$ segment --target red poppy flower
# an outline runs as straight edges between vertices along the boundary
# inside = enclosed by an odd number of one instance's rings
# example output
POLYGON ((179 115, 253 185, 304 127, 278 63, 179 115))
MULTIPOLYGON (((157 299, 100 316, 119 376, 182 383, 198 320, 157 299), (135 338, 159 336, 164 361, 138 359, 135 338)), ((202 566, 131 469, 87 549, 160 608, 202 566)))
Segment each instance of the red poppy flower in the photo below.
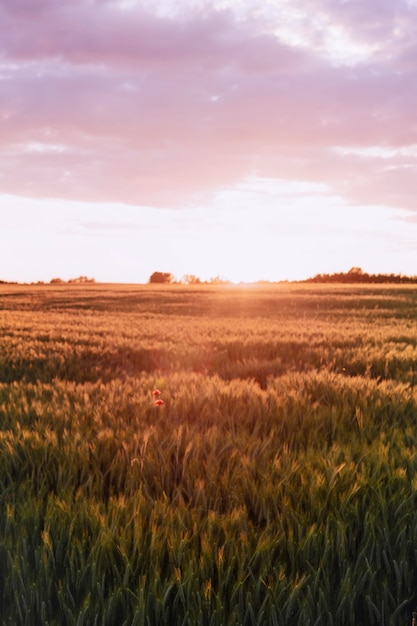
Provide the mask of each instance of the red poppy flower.
POLYGON ((158 396, 161 395, 161 391, 158 389, 156 389, 152 391, 152 395, 154 396, 158 396))
POLYGON ((160 406, 164 405, 164 400, 160 399, 156 399, 158 400, 155 400, 154 404, 156 405, 154 406, 160 406))

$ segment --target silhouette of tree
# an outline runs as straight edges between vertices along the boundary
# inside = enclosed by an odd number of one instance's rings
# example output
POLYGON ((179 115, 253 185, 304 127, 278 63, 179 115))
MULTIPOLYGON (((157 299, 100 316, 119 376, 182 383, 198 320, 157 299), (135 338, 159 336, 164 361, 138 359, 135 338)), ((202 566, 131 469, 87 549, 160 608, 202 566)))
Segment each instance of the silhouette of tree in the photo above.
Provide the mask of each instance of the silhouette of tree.
POLYGON ((150 276, 149 281, 149 283, 154 284, 165 284, 172 283, 173 281, 173 276, 171 273, 161 272, 155 272, 150 276))
POLYGON ((361 268, 353 267, 346 273, 341 272, 332 274, 320 274, 301 282, 314 283, 346 283, 350 284, 357 283, 394 284, 417 284, 417 276, 412 277, 408 276, 391 274, 369 274, 363 271, 361 268))
POLYGON ((202 280, 201 282, 200 278, 192 274, 187 274, 183 276, 182 282, 188 285, 189 284, 201 284, 202 280))
POLYGON ((72 284, 73 283, 83 283, 81 284, 90 283, 94 283, 96 279, 92 278, 88 278, 87 276, 79 276, 81 277, 73 278, 68 280, 68 283, 72 284))
POLYGON ((215 277, 210 278, 209 283, 215 285, 226 285, 231 284, 231 281, 223 278, 224 277, 219 276, 215 276, 215 277))

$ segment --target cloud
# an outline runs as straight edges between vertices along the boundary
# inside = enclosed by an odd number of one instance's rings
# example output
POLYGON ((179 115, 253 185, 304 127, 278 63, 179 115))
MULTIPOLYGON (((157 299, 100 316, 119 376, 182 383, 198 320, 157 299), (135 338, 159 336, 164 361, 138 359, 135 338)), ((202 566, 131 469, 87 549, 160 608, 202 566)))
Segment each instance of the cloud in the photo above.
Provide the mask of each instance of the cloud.
POLYGON ((184 206, 198 205, 217 192, 251 177, 296 180, 326 185, 330 192, 350 201, 415 209, 417 153, 404 151, 407 146, 417 145, 415 58, 416 6, 408 3, 315 0, 308 10, 305 0, 283 5, 280 21, 274 2, 255 12, 255 4, 248 1, 243 15, 231 7, 221 10, 201 4, 200 10, 183 10, 171 15, 145 10, 144 5, 88 0, 61 3, 56 0, 0 0, 0 21, 3 27, 0 49, 0 192, 38 198, 52 197, 93 202, 122 202, 135 205, 184 206), (390 157, 381 160, 377 150, 390 148, 390 157), (368 153, 349 152, 348 148, 369 148, 368 153), (316 20, 308 18, 314 8, 316 20), (355 62, 345 63, 348 54, 355 62))

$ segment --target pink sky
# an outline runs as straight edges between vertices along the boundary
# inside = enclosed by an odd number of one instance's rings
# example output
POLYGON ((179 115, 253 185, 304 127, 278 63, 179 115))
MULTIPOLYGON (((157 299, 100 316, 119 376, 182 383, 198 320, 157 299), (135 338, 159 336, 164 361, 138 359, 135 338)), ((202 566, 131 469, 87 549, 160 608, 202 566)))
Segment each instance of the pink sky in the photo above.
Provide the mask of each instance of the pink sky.
POLYGON ((417 274, 417 3, 410 0, 272 0, 147 2, 92 0, 0 0, 0 245, 0 278, 23 280, 47 279, 53 253, 60 274, 75 275, 80 263, 74 261, 74 249, 79 251, 84 271, 104 280, 144 280, 154 270, 214 275, 220 273, 233 279, 299 278, 317 271, 340 271, 361 263, 366 270, 417 274), (25 248, 31 258, 35 249, 51 251, 40 255, 36 266, 13 254, 13 246, 24 240, 24 221, 31 224, 25 248), (103 246, 115 248, 112 267, 98 253, 103 246), (41 228, 44 215, 54 215, 55 230, 41 228), (161 243, 157 251, 149 245, 149 233, 161 243))

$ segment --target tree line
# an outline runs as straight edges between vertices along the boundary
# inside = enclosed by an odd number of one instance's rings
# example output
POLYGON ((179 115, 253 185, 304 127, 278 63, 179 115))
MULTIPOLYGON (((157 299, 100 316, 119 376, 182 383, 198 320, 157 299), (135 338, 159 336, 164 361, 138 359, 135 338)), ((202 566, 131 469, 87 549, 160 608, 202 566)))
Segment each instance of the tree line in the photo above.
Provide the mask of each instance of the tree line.
POLYGON ((369 283, 380 284, 384 283, 395 284, 417 284, 417 276, 408 276, 400 274, 370 274, 357 267, 353 267, 347 272, 343 272, 328 274, 318 274, 313 277, 307 279, 299 282, 308 283, 369 283))
POLYGON ((149 284, 184 284, 188 285, 195 284, 193 285, 206 284, 230 284, 230 281, 226 280, 219 276, 214 277, 207 281, 203 281, 197 276, 193 274, 186 274, 178 281, 171 273, 167 272, 162 272, 156 271, 151 274, 148 281, 149 284))

